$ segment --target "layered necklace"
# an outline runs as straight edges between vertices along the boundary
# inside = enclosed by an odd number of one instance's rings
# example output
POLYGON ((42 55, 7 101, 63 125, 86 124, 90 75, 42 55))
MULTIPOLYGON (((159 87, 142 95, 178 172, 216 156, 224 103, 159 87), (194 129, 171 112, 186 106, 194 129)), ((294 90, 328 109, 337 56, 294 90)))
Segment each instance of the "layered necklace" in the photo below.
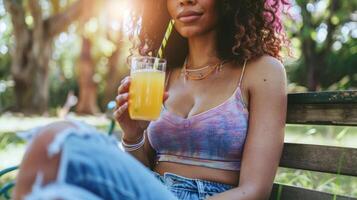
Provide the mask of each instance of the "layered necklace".
POLYGON ((195 69, 188 69, 187 64, 187 59, 186 57, 181 73, 184 77, 184 80, 202 80, 206 78, 211 75, 211 74, 220 72, 225 64, 227 63, 227 60, 226 60, 212 64, 204 65, 206 66, 196 67, 189 67, 195 69))

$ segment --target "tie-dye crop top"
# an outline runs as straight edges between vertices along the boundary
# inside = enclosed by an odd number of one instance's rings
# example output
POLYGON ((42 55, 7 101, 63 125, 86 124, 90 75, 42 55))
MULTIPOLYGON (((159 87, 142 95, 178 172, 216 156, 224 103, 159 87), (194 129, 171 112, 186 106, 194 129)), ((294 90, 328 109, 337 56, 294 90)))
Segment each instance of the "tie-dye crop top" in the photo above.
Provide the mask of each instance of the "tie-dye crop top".
POLYGON ((242 93, 240 88, 241 82, 244 72, 245 65, 237 88, 232 96, 220 105, 202 113, 186 118, 174 114, 163 107, 161 115, 159 119, 150 123, 147 129, 147 133, 150 144, 156 152, 156 162, 172 162, 218 169, 238 171, 240 170, 243 147, 245 142, 248 126, 248 111, 242 99, 242 93))

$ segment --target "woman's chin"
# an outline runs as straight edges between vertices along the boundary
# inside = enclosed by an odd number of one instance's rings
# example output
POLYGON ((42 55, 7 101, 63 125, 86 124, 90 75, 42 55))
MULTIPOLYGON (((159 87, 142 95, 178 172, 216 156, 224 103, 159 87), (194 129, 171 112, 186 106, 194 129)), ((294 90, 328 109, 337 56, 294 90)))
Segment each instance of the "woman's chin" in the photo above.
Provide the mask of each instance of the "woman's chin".
POLYGON ((204 31, 203 31, 196 27, 183 27, 178 31, 182 37, 186 38, 190 38, 198 36, 203 34, 204 31))

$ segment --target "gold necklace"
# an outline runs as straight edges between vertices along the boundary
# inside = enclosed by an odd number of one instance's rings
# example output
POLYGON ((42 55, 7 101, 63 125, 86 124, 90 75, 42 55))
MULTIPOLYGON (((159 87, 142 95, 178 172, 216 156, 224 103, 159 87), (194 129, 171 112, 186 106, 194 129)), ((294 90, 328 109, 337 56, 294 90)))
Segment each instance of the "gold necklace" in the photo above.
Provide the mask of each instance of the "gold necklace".
POLYGON ((210 64, 200 68, 196 69, 187 69, 187 59, 186 59, 182 69, 181 73, 184 77, 184 80, 188 80, 186 79, 193 80, 202 80, 206 78, 214 72, 219 72, 223 69, 222 68, 227 61, 223 61, 215 64, 210 64), (206 72, 203 72, 204 71, 206 72))

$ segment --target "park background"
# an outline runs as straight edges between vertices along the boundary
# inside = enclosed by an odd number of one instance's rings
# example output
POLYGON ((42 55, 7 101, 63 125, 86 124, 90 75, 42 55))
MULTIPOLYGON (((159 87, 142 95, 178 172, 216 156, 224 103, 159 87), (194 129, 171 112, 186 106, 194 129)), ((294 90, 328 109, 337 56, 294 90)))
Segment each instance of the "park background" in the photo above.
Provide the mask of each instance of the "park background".
MULTIPOLYGON (((115 98, 117 88, 122 78, 129 74, 127 59, 133 41, 130 15, 135 5, 129 0, 0 0, 0 169, 19 164, 26 144, 14 133, 68 117, 85 121, 104 131, 106 130, 110 122, 105 115, 108 102, 115 98)), ((357 1, 345 0, 293 0, 291 7, 287 8, 288 14, 284 16, 284 24, 291 42, 292 54, 284 59, 289 81, 288 88, 290 93, 313 91, 357 90, 357 1)), ((357 197, 357 178, 340 176, 300 170, 292 170, 280 168, 276 182, 357 197)), ((286 142, 330 145, 357 148, 357 128, 347 127, 289 125, 286 129, 286 142)), ((120 127, 115 129, 120 134, 120 127)))

